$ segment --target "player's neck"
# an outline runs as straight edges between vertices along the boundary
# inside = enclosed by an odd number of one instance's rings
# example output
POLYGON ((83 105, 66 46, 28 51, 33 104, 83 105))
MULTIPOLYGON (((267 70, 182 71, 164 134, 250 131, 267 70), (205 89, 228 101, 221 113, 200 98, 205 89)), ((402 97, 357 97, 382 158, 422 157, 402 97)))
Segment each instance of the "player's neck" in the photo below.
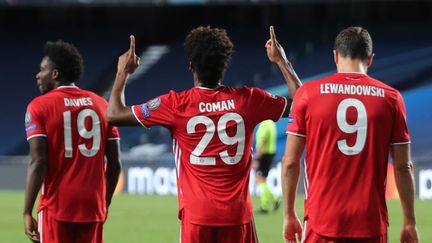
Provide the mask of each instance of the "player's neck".
POLYGON ((195 86, 198 87, 199 87, 207 89, 216 89, 220 87, 221 86, 219 82, 218 84, 214 85, 208 85, 202 84, 195 86))
POLYGON ((62 87, 66 87, 70 86, 72 87, 76 86, 74 82, 70 83, 58 82, 56 82, 55 88, 62 87))
POLYGON ((215 84, 209 85, 211 84, 205 84, 198 80, 199 81, 195 81, 195 87, 199 87, 209 89, 216 89, 220 87, 221 86, 222 86, 220 82, 219 82, 215 84))
POLYGON ((346 58, 347 59, 341 60, 337 63, 337 72, 340 73, 358 73, 367 74, 367 66, 363 61, 359 60, 346 58))

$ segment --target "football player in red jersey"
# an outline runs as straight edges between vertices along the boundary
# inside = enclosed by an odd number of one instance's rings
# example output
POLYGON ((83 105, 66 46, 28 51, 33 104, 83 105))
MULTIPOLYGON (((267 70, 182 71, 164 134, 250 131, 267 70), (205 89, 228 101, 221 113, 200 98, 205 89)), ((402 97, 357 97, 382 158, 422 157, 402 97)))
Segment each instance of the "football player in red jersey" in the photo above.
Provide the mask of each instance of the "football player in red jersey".
MULTIPOLYGON (((274 96, 258 88, 235 88, 222 85, 223 76, 233 51, 233 45, 224 29, 205 27, 198 27, 190 32, 185 41, 185 49, 193 76, 194 87, 182 92, 171 91, 142 104, 129 107, 125 105, 124 93, 127 77, 138 67, 138 59, 135 53, 135 38, 131 36, 130 49, 119 58, 117 74, 109 102, 108 119, 111 124, 120 125, 140 125, 147 127, 158 125, 163 126, 170 130, 173 138, 173 147, 176 165, 179 206, 178 216, 181 221, 181 242, 253 243, 258 242, 254 226, 251 200, 248 186, 252 160, 252 144, 254 127, 263 120, 271 119, 275 121, 288 114, 291 102, 282 97, 274 96)), ((271 37, 266 44, 269 61, 277 64, 284 75, 291 97, 301 84, 291 65, 286 58, 283 49, 276 40, 272 26, 270 29, 271 37)))
POLYGON ((395 177, 403 209, 404 221, 400 237, 400 242, 418 242, 414 209, 414 186, 410 153, 410 138, 406 122, 406 112, 402 96, 397 90, 367 75, 367 69, 372 63, 372 40, 366 29, 359 27, 350 27, 341 31, 336 38, 334 48, 334 59, 338 73, 305 84, 296 93, 290 118, 292 122, 287 128, 288 135, 285 154, 282 162, 283 192, 286 204, 284 206, 284 237, 286 242, 296 242, 296 234, 301 238, 302 230, 294 208, 302 152, 306 147, 305 162, 305 210, 303 234, 304 242, 370 242, 383 243, 387 242, 388 215, 385 199, 385 192, 388 157, 390 152, 395 166, 395 177))
POLYGON ((25 234, 33 241, 62 243, 77 242, 103 242, 103 224, 107 216, 107 210, 116 186, 121 167, 119 157, 119 136, 117 128, 109 125, 106 119, 107 101, 101 97, 92 92, 78 88, 75 84, 81 77, 83 68, 82 59, 80 54, 73 44, 61 41, 45 43, 44 56, 40 65, 40 70, 36 76, 38 86, 42 95, 32 100, 28 106, 25 121, 30 159, 28 167, 24 212, 24 222, 25 234), (33 206, 39 190, 41 191, 37 222, 32 216, 33 206))

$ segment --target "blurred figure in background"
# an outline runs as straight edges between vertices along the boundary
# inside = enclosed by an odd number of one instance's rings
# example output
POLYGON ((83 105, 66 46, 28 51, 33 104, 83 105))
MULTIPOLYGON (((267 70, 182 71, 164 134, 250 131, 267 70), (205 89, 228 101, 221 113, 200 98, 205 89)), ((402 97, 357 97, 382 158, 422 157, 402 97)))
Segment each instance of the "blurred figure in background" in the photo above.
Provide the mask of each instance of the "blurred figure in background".
POLYGON ((265 120, 259 124, 258 128, 256 132, 256 150, 255 157, 256 183, 261 190, 260 201, 260 207, 254 212, 260 214, 264 214, 268 213, 273 210, 277 210, 280 206, 280 202, 278 198, 271 192, 266 181, 269 171, 276 153, 277 131, 276 123, 271 120, 265 120))

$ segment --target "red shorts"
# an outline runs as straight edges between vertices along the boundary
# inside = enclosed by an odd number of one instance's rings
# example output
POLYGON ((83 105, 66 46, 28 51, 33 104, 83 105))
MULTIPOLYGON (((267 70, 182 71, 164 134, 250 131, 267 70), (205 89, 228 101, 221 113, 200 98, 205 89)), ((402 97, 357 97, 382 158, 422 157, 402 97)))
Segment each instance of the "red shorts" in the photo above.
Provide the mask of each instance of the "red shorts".
POLYGON ((256 234, 255 227, 253 220, 249 223, 243 225, 227 226, 208 226, 193 224, 183 219, 181 223, 180 236, 180 243, 258 243, 258 239, 256 234))
POLYGON ((387 235, 388 234, 384 234, 380 236, 367 238, 341 238, 329 237, 318 234, 311 230, 310 227, 307 227, 307 221, 305 221, 303 231, 302 242, 309 243, 309 242, 314 243, 386 243, 388 242, 387 235))
POLYGON ((56 220, 50 216, 48 210, 43 210, 38 213, 38 230, 40 235, 41 243, 103 243, 103 222, 89 222, 81 223, 60 221, 56 220))

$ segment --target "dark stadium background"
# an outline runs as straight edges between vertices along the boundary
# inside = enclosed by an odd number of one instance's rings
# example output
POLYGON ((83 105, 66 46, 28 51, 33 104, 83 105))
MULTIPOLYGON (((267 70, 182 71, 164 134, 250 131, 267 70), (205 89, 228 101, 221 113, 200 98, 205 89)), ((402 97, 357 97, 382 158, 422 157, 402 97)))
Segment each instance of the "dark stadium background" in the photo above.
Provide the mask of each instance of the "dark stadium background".
MULTIPOLYGON (((1 108, 0 143, 0 164, 15 165, 16 156, 26 155, 28 150, 24 129, 24 117, 26 106, 30 100, 38 95, 35 76, 38 70, 44 42, 48 40, 62 39, 75 43, 83 55, 85 67, 84 77, 76 84, 106 96, 114 78, 118 56, 129 47, 129 33, 137 36, 137 52, 142 54, 142 60, 147 64, 129 85, 126 91, 127 103, 132 104, 143 102, 172 89, 179 91, 192 87, 192 79, 182 47, 184 38, 190 29, 203 24, 226 28, 234 43, 236 51, 231 64, 225 76, 225 84, 238 86, 251 85, 265 88, 276 94, 286 95, 286 91, 279 71, 267 61, 264 44, 268 37, 268 26, 274 25, 279 39, 301 79, 305 82, 335 71, 332 54, 333 39, 338 31, 350 25, 361 25, 369 30, 374 40, 375 61, 368 74, 400 89, 405 99, 408 112, 408 120, 412 138, 412 154, 417 168, 432 168, 432 109, 432 1, 348 1, 326 0, 288 1, 245 1, 241 0, 223 1, 146 1, 130 0, 126 1, 102 0, 0 0, 0 75, 2 87, 0 91, 1 108)), ((159 128, 121 128, 124 163, 149 164, 161 163, 172 167, 171 140, 166 130, 159 128)), ((278 122, 278 158, 282 155, 285 142, 285 130, 286 120, 278 122)), ((18 169, 21 174, 14 177, 16 181, 22 181, 23 169, 18 169)), ((0 188, 10 188, 1 182, 0 188)))

